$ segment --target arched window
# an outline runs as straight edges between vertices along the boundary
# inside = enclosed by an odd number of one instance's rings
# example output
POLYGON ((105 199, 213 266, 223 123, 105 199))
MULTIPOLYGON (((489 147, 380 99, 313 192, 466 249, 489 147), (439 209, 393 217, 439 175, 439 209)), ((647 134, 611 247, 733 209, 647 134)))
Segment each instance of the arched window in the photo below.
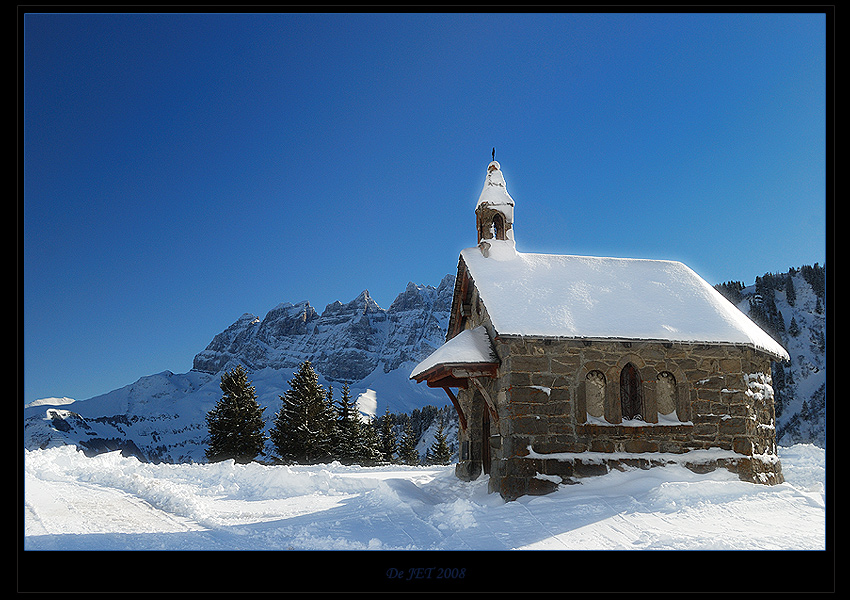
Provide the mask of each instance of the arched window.
POLYGON ((495 239, 500 240, 506 240, 506 233, 505 222, 504 218, 501 214, 497 213, 493 215, 493 226, 495 239))
POLYGON ((604 418, 604 408, 605 388, 606 384, 604 375, 601 371, 595 370, 590 372, 586 375, 585 390, 585 397, 586 411, 589 416, 596 418, 604 418))
POLYGON ((665 416, 675 416, 676 404, 676 381, 674 375, 669 372, 665 371, 658 374, 656 382, 656 400, 658 413, 665 416))
POLYGON ((632 363, 628 363, 623 368, 620 375, 620 394, 622 418, 631 420, 643 418, 643 407, 640 376, 636 368, 632 363))

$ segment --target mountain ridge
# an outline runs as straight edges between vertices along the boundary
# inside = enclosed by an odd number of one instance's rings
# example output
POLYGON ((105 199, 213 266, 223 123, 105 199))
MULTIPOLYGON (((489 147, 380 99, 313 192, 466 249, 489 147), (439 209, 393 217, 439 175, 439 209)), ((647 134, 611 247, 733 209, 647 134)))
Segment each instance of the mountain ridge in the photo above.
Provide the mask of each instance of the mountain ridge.
POLYGON ((215 336, 208 346, 193 358, 193 370, 214 374, 241 364, 251 371, 265 368, 292 369, 305 360, 310 360, 316 370, 329 381, 349 384, 363 379, 377 367, 380 360, 385 359, 384 373, 388 373, 405 362, 420 359, 444 342, 446 320, 451 306, 454 276, 446 275, 437 287, 419 286, 410 282, 387 309, 381 308, 365 290, 349 303, 333 302, 320 314, 305 300, 296 304, 281 303, 269 311, 263 319, 246 312, 224 331, 215 336))

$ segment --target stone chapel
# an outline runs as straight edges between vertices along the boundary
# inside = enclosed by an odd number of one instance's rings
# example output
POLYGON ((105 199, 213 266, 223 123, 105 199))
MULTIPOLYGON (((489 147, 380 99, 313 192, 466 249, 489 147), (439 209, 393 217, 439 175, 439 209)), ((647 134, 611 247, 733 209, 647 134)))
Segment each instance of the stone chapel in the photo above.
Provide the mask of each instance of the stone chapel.
POLYGON ((409 378, 445 390, 456 410, 460 422, 457 476, 465 481, 488 475, 488 489, 509 501, 526 494, 543 494, 586 477, 628 467, 648 468, 677 462, 699 473, 726 467, 744 480, 772 485, 784 481, 776 449, 771 362, 789 360, 786 350, 691 269, 675 261, 521 253, 515 249, 514 206, 498 161, 491 161, 475 211, 478 245, 461 250, 446 343, 415 367, 409 378))

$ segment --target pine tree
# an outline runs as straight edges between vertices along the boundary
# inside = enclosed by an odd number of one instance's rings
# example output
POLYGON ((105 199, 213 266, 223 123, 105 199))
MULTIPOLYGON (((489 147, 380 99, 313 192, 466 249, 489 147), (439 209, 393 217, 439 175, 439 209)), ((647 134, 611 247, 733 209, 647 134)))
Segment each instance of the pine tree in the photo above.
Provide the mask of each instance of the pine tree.
POLYGON ((715 285, 714 287, 731 302, 736 305, 740 303, 742 299, 741 291, 744 289, 743 283, 738 281, 732 281, 715 285))
POLYGON ((796 338, 800 333, 800 329, 798 324, 796 321, 795 317, 792 316, 791 322, 789 326, 788 333, 796 338))
POLYGON ((327 395, 309 361, 304 361, 289 382, 290 389, 280 398, 282 402, 280 410, 276 416, 274 426, 270 432, 271 439, 280 458, 284 461, 310 464, 332 459, 335 433, 335 411, 327 399, 327 395))
POLYGON ((772 385, 774 393, 774 403, 775 417, 778 418, 783 414, 786 403, 786 392, 787 386, 785 378, 785 370, 783 364, 774 362, 771 366, 772 381, 772 385))
POLYGON ((429 464, 448 464, 451 460, 451 451, 447 443, 447 435, 444 430, 444 420, 440 417, 438 429, 435 435, 435 439, 428 451, 427 456, 427 460, 429 464))
POLYGON ((818 298, 823 298, 825 291, 825 267, 820 267, 818 263, 815 263, 813 267, 811 266, 805 265, 801 267, 800 272, 803 277, 807 281, 818 298))
POLYGON ((264 454, 263 449, 267 437, 264 433, 263 407, 258 404, 254 387, 249 383, 245 369, 240 365, 222 375, 220 385, 223 395, 206 417, 210 440, 209 445, 205 452, 207 459, 212 462, 232 459, 239 463, 249 463, 259 454, 264 454))
POLYGON ((380 449, 382 460, 389 462, 393 462, 397 447, 397 439, 393 425, 393 420, 388 407, 382 420, 380 432, 380 449))
POLYGON ((790 271, 786 278, 785 288, 786 300, 791 307, 795 306, 796 302, 796 291, 793 283, 793 279, 790 271))
POLYGON ((399 444, 398 458, 401 463, 409 465, 418 465, 420 459, 416 447, 417 440, 412 425, 410 417, 406 416, 403 435, 399 444))
POLYGON ((825 338, 824 331, 820 329, 816 329, 811 332, 810 340, 814 348, 816 348, 821 352, 825 352, 825 338))
POLYGON ((374 423, 370 422, 362 424, 361 431, 361 441, 359 450, 362 456, 361 460, 363 464, 367 465, 380 463, 383 459, 383 455, 381 451, 381 444, 377 429, 374 423))
POLYGON ((356 402, 351 398, 348 384, 343 384, 342 396, 338 404, 337 413, 338 417, 336 430, 337 434, 335 442, 335 458, 346 464, 361 462, 368 459, 369 453, 364 451, 363 447, 365 444, 363 426, 356 406, 356 402))

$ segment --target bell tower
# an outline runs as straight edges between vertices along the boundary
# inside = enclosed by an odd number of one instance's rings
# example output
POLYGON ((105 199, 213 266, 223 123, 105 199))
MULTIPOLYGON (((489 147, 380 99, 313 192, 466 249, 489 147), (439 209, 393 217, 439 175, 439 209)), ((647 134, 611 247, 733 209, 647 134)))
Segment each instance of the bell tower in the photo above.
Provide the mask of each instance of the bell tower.
POLYGON ((488 254, 487 250, 495 243, 503 242, 515 249, 514 233, 513 229, 514 201, 508 193, 506 187, 506 183, 498 162, 494 160, 488 165, 485 183, 475 210, 478 243, 486 257, 488 254))

